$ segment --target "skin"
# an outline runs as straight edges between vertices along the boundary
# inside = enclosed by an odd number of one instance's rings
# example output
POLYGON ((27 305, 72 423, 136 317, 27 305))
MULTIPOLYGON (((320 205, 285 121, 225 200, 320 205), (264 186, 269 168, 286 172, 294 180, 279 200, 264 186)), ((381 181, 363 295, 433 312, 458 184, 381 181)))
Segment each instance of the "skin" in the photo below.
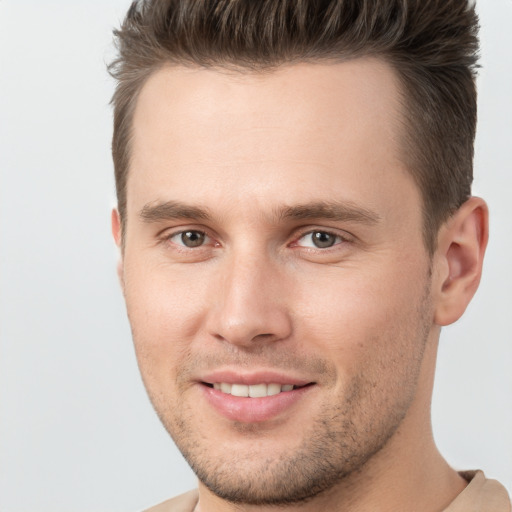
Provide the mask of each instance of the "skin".
MULTIPOLYGON (((429 258, 422 239, 422 203, 419 191, 401 159, 399 89, 392 69, 378 60, 362 59, 336 64, 294 64, 269 73, 240 73, 170 66, 154 73, 143 87, 135 111, 124 246, 119 270, 141 373, 150 398, 163 423, 199 477, 199 511, 274 510, 277 502, 282 510, 385 511, 443 511, 466 484, 446 463, 435 448, 430 425, 430 401, 440 327, 459 318, 478 286, 487 238, 487 210, 484 201, 473 197, 439 230, 437 251, 429 258), (205 397, 204 375, 223 369, 243 375, 253 372, 277 371, 312 384, 290 407, 264 421, 235 421, 220 414, 205 397), (185 247, 181 232, 194 232, 198 246, 185 247), (312 232, 332 242, 332 247, 315 247, 312 232)), ((111 223, 117 244, 122 245, 119 215, 114 210, 111 223)))

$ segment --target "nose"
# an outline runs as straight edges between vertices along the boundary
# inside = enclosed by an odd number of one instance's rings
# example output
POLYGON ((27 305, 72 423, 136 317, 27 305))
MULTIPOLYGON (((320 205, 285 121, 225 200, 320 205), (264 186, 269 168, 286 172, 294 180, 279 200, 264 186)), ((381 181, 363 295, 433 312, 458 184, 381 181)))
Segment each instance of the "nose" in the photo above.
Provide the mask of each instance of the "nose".
POLYGON ((268 258, 237 254, 224 261, 216 282, 218 286, 215 292, 207 323, 209 334, 217 339, 237 346, 249 348, 289 338, 292 331, 292 324, 288 309, 283 273, 278 264, 268 258))

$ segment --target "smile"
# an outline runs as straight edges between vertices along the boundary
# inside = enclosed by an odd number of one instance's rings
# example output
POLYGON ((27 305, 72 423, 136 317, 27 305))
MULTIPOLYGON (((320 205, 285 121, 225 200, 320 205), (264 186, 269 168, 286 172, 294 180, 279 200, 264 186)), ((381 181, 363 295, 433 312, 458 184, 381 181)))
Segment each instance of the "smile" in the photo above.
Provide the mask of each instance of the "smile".
POLYGON ((283 392, 288 392, 303 386, 296 386, 292 384, 262 383, 250 385, 235 383, 234 384, 222 382, 220 383, 215 383, 208 385, 225 394, 228 394, 237 397, 243 397, 260 398, 277 395, 283 392))

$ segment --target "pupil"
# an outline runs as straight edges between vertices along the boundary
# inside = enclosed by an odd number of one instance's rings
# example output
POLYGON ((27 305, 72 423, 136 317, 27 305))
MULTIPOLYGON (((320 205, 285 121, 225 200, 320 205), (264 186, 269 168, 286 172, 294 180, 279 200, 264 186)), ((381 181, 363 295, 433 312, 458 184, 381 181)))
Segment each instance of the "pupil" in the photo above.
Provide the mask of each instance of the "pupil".
POLYGON ((182 233, 181 238, 184 245, 188 247, 197 247, 203 244, 205 236, 205 234, 197 231, 190 231, 182 233))
POLYGON ((319 248, 325 248, 333 246, 335 242, 335 237, 328 233, 324 232, 314 232, 313 235, 313 243, 319 248))

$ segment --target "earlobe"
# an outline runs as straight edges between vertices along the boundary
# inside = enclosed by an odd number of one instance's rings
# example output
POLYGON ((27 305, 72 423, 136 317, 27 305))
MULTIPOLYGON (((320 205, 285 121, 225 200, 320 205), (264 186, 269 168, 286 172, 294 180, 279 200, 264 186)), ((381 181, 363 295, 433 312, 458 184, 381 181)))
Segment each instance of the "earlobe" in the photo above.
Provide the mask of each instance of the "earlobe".
POLYGON ((461 317, 476 291, 480 281, 484 255, 488 239, 488 209, 485 201, 476 197, 470 197, 457 211, 440 230, 438 238, 438 246, 435 257, 438 270, 435 283, 436 291, 435 323, 442 326, 451 324, 461 317))
POLYGON ((122 232, 120 216, 118 210, 114 207, 111 214, 111 227, 112 233, 114 240, 120 251, 119 255, 119 259, 117 265, 117 273, 121 287, 124 289, 123 268, 122 243, 122 232))

